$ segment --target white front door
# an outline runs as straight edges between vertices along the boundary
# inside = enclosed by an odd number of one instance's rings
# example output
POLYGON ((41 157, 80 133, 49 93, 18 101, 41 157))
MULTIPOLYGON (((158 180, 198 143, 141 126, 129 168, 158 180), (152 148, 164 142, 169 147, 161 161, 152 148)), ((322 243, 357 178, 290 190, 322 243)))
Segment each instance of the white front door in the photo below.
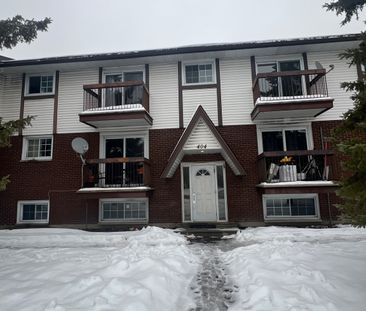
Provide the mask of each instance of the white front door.
POLYGON ((216 189, 215 166, 211 165, 193 165, 191 168, 191 174, 192 186, 191 190, 192 196, 192 221, 217 221, 217 210, 216 189))

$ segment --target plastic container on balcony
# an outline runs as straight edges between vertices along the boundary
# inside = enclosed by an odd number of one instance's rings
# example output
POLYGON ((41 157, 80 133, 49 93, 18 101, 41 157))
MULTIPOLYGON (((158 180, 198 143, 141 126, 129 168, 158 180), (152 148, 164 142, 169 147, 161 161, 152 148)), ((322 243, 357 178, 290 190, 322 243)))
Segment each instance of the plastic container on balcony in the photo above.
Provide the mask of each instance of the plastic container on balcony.
POLYGON ((279 176, 280 182, 286 182, 297 181, 297 170, 296 165, 281 165, 279 169, 279 176))

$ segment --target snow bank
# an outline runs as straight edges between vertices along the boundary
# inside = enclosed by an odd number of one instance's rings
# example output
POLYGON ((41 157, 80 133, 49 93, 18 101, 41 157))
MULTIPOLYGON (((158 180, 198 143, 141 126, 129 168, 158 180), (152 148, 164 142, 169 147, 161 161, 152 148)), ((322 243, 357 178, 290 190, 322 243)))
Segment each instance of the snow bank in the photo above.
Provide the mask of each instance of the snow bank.
POLYGON ((239 288, 236 301, 228 310, 272 310, 314 310, 325 311, 364 310, 364 297, 366 293, 366 230, 347 227, 332 229, 305 229, 270 227, 243 230, 235 236, 237 241, 252 244, 245 247, 240 247, 223 254, 223 261, 239 288))
POLYGON ((6 231, 0 231, 0 286, 1 310, 58 310, 140 310, 184 310, 195 306, 190 290, 190 284, 197 271, 199 260, 188 247, 184 237, 170 230, 149 227, 139 231, 131 232, 95 233, 64 229, 30 229, 6 231))
POLYGON ((293 241, 291 242, 307 241, 312 242, 321 241, 325 242, 331 240, 355 240, 366 239, 366 229, 362 228, 356 228, 349 226, 341 226, 337 228, 314 229, 312 228, 303 228, 277 227, 274 226, 270 227, 264 227, 250 228, 237 232, 236 236, 230 236, 239 242, 257 242, 280 241, 293 241))

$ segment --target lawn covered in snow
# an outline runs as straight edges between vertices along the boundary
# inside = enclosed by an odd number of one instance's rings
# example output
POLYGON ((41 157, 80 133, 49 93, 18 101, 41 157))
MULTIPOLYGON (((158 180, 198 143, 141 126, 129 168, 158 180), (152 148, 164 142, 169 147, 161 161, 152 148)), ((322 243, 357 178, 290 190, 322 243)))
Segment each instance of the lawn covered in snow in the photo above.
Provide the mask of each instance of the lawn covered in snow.
POLYGON ((190 284, 197 271, 198 259, 190 250, 184 237, 170 230, 149 227, 140 231, 132 232, 122 232, 96 233, 66 229, 39 229, 7 230, 0 231, 0 311, 16 310, 53 311, 74 310, 116 310, 137 311, 186 310, 195 305, 190 290, 190 284))
POLYGON ((269 227, 247 229, 237 233, 234 237, 234 242, 248 246, 238 247, 222 254, 224 262, 233 280, 239 287, 235 303, 229 307, 229 311, 240 310, 280 310, 354 311, 366 310, 366 230, 348 227, 329 229, 308 229, 269 227))
POLYGON ((347 227, 328 229, 306 229, 271 227, 246 229, 217 243, 201 244, 197 243, 190 245, 184 236, 171 230, 148 227, 140 231, 95 233, 68 229, 42 229, 0 230, 0 311, 63 311, 67 310, 90 311, 98 310, 149 311, 176 311, 202 310, 214 311, 213 304, 220 305, 216 310, 225 310, 225 303, 230 311, 244 310, 265 311, 366 311, 366 230, 347 227), (220 298, 229 295, 230 299, 221 303, 220 298))

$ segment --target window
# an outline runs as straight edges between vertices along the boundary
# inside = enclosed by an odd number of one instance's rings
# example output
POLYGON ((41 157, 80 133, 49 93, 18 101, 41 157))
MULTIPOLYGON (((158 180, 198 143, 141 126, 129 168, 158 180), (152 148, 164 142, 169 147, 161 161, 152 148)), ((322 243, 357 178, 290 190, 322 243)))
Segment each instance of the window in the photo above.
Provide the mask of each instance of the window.
POLYGON ((200 169, 196 174, 196 176, 210 176, 210 173, 205 169, 200 169))
MULTIPOLYGON (((120 87, 108 88, 105 90, 105 94, 103 94, 104 99, 103 102, 105 107, 119 106, 128 105, 137 105, 142 104, 143 91, 143 87, 140 85, 138 86, 120 87)), ((137 70, 135 71, 126 71, 108 72, 104 74, 105 83, 118 83, 130 81, 144 81, 144 70, 137 70)))
MULTIPOLYGON (((113 187, 128 186, 140 186, 144 185, 144 167, 143 161, 139 162, 131 162, 124 163, 126 162, 106 163, 104 167, 105 171, 105 186, 113 187)), ((145 148, 144 137, 128 137, 124 138, 109 138, 105 139, 105 158, 144 158, 145 148)))
POLYGON ((209 63, 189 64, 185 64, 184 67, 184 80, 185 84, 208 84, 213 83, 215 82, 214 75, 214 64, 210 62, 209 63))
POLYGON ((19 202, 18 203, 18 215, 17 217, 18 223, 48 223, 49 221, 49 202, 47 201, 21 201, 19 202))
POLYGON ((25 160, 30 160, 34 159, 41 160, 48 160, 52 159, 52 141, 53 141, 52 137, 25 137, 23 143, 23 155, 22 159, 25 160))
POLYGON ((26 88, 26 93, 27 95, 52 94, 54 93, 54 75, 52 74, 47 74, 43 75, 32 75, 27 77, 26 88))
POLYGON ((147 200, 132 200, 134 199, 126 200, 114 199, 105 200, 101 201, 100 221, 140 221, 146 222, 148 217, 147 204, 147 200))
MULTIPOLYGON (((299 96, 303 95, 302 79, 300 75, 295 76, 275 77, 277 76, 271 77, 261 78, 259 79, 260 91, 262 97, 294 96, 299 96)), ((301 71, 301 64, 299 60, 288 60, 286 61, 281 61, 261 64, 257 64, 257 73, 266 73, 280 72, 301 71)))
POLYGON ((297 195, 263 195, 264 214, 266 219, 277 218, 319 218, 318 209, 318 199, 316 194, 301 194, 297 195))
POLYGON ((261 135, 263 150, 263 152, 270 151, 285 151, 304 150, 308 150, 307 131, 305 128, 299 128, 297 129, 290 129, 268 130, 262 130, 261 135))

